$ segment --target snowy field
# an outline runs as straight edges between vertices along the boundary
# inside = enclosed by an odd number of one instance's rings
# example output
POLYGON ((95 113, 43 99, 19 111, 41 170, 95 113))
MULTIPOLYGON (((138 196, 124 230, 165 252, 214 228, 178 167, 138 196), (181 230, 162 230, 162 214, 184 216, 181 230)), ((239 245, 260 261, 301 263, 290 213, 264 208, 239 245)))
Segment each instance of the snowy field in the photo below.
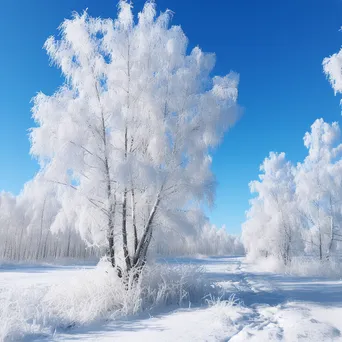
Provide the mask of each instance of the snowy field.
MULTIPOLYGON (((177 309, 171 307, 166 311, 149 313, 129 318, 78 327, 73 327, 57 330, 51 335, 30 334, 15 340, 28 341, 168 341, 325 341, 342 341, 342 280, 332 280, 321 278, 296 277, 257 272, 240 257, 216 257, 200 259, 177 259, 167 261, 173 263, 191 263, 205 267, 205 275, 236 296, 234 301, 227 302, 214 300, 206 306, 177 309)), ((0 268, 0 293, 4 294, 10 288, 14 288, 23 296, 28 295, 28 291, 43 291, 61 281, 68 283, 70 277, 81 271, 77 266, 62 267, 10 267, 0 268)), ((9 337, 4 341, 12 341, 9 337)), ((0 300, 6 300, 1 295, 0 300)))

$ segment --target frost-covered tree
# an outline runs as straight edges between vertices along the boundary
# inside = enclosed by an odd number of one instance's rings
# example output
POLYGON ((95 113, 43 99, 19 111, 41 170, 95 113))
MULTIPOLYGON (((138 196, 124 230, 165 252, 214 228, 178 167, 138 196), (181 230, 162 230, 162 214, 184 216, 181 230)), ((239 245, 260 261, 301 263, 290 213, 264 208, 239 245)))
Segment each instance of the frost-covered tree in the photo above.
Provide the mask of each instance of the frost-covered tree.
POLYGON ((332 55, 326 58, 324 58, 323 63, 323 69, 335 93, 335 95, 338 93, 342 93, 342 47, 339 52, 332 55))
POLYGON ((1 249, 0 250, 1 255, 0 256, 2 258, 10 258, 17 259, 17 250, 15 242, 16 230, 16 222, 13 221, 19 217, 16 214, 16 200, 15 196, 5 192, 0 192, 0 226, 1 238, 2 242, 0 245, 1 249))
POLYGON ((341 228, 342 216, 341 203, 342 205, 342 145, 339 140, 340 136, 340 130, 339 126, 336 122, 331 124, 326 123, 321 119, 317 119, 311 127, 311 132, 307 132, 304 137, 304 143, 308 150, 308 154, 303 163, 298 164, 296 170, 296 189, 298 201, 298 207, 304 217, 303 225, 309 228, 311 233, 310 240, 306 243, 316 247, 311 249, 316 250, 321 260, 325 254, 328 258, 336 246, 337 241, 341 240, 342 234, 341 228))
POLYGON ((159 238, 156 235, 155 243, 152 244, 153 251, 157 254, 163 256, 171 255, 176 256, 203 255, 209 256, 220 255, 244 255, 244 250, 240 236, 236 236, 229 234, 225 226, 219 228, 209 222, 205 222, 203 226, 197 227, 189 234, 183 234, 177 231, 171 231, 164 233, 164 238, 159 238))
POLYGON ((279 258, 286 264, 290 262, 293 255, 297 254, 301 245, 301 241, 299 233, 299 220, 298 213, 296 209, 296 198, 293 168, 290 162, 286 161, 284 153, 270 153, 269 157, 265 159, 260 169, 263 173, 259 176, 260 180, 251 182, 250 185, 251 192, 258 193, 256 197, 250 200, 251 207, 247 213, 247 220, 242 227, 242 238, 247 253, 251 258, 273 256, 279 258))
POLYGON ((251 182, 250 189, 258 195, 250 201, 251 207, 247 214, 247 220, 243 226, 242 239, 249 257, 269 256, 273 255, 282 259, 285 265, 291 260, 291 256, 306 253, 317 255, 321 261, 325 256, 328 260, 341 245, 342 237, 342 158, 342 145, 340 141, 340 129, 337 123, 329 124, 318 118, 311 127, 311 131, 306 133, 304 137, 304 143, 308 150, 308 154, 304 160, 295 167, 285 161, 285 153, 277 154, 272 153, 265 160, 261 168, 264 173, 260 177, 260 181, 251 182))
POLYGON ((67 189, 60 197, 62 210, 58 212, 52 225, 55 229, 66 224, 75 226, 85 241, 90 245, 108 246, 109 255, 112 265, 118 269, 118 275, 143 266, 155 230, 173 229, 198 222, 200 212, 193 209, 197 202, 204 200, 211 202, 213 197, 214 181, 210 168, 211 162, 209 149, 217 144, 226 128, 235 122, 238 78, 234 73, 221 77, 210 77, 214 64, 214 55, 204 53, 197 47, 187 53, 188 44, 187 39, 180 27, 169 25, 171 12, 167 11, 157 16, 154 1, 147 2, 135 21, 131 4, 120 0, 117 20, 92 18, 85 11, 82 15, 74 14, 73 18, 62 23, 59 37, 50 37, 44 44, 53 64, 59 67, 65 80, 62 86, 51 96, 40 93, 34 98, 33 117, 37 124, 31 133, 31 153, 38 158, 46 179, 67 189))
POLYGON ((96 259, 99 255, 99 250, 92 248, 87 248, 80 236, 79 232, 75 230, 73 226, 64 226, 56 231, 52 230, 51 222, 54 222, 56 215, 60 212, 61 208, 58 198, 58 190, 54 184, 42 180, 41 174, 38 174, 35 178, 25 184, 24 188, 18 196, 14 196, 8 193, 0 193, 0 260, 8 262, 29 261, 31 262, 60 260, 65 258, 78 260, 87 259, 96 259))

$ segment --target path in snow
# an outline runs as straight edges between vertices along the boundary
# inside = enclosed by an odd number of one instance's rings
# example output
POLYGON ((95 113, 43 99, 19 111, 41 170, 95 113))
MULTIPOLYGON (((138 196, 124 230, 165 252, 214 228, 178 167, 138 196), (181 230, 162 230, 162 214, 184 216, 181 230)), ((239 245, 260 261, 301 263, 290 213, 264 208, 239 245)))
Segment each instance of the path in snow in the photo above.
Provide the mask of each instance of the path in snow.
MULTIPOLYGON (((242 258, 227 257, 225 258, 186 259, 167 260, 168 262, 183 263, 195 263, 204 267, 206 271, 206 276, 211 279, 230 292, 234 293, 243 305, 230 306, 223 303, 209 307, 190 309, 181 309, 152 317, 142 317, 112 322, 102 326, 74 329, 56 335, 48 340, 57 341, 145 341, 153 342, 160 341, 229 341, 233 342, 244 341, 342 341, 342 280, 336 281, 320 278, 296 277, 254 272, 242 258)), ((31 285, 44 286, 53 283, 58 278, 70 276, 74 268, 57 268, 9 269, 0 270, 0 287, 16 285, 20 282, 31 285)))

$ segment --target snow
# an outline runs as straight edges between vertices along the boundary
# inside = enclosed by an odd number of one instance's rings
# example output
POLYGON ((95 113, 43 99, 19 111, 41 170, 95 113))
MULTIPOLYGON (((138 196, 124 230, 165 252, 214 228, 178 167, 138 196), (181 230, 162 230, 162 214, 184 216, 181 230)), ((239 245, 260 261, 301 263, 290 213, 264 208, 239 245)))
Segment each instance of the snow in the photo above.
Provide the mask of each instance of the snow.
MULTIPOLYGON (((214 257, 197 259, 185 258, 163 260, 170 264, 192 264, 204 267, 206 277, 221 286, 229 293, 235 293, 235 300, 226 301, 213 298, 200 307, 189 304, 187 308, 166 307, 162 310, 148 312, 123 319, 111 320, 104 322, 94 322, 90 325, 79 326, 71 328, 60 328, 50 335, 29 334, 22 338, 23 341, 150 341, 244 341, 342 341, 342 280, 331 279, 319 277, 302 277, 264 272, 259 272, 242 257, 214 257)), ((29 290, 43 291, 61 281, 66 282, 83 270, 77 266, 61 267, 26 267, 22 266, 17 268, 11 267, 0 268, 0 295, 11 288, 21 289, 24 296, 29 290)))
MULTIPOLYGON (((242 320, 244 311, 238 312, 233 308, 229 306, 221 312, 215 307, 204 309, 196 309, 178 310, 166 315, 158 315, 155 317, 123 322, 108 325, 103 329, 93 332, 82 333, 76 334, 79 340, 86 341, 135 341, 139 340, 154 341, 184 341, 185 335, 187 341, 219 341, 233 335, 238 330, 228 317, 230 313, 237 320, 242 320), (222 312, 227 316, 227 320, 222 319, 222 312)), ((63 334, 53 340, 55 341, 75 341, 75 335, 63 334)))

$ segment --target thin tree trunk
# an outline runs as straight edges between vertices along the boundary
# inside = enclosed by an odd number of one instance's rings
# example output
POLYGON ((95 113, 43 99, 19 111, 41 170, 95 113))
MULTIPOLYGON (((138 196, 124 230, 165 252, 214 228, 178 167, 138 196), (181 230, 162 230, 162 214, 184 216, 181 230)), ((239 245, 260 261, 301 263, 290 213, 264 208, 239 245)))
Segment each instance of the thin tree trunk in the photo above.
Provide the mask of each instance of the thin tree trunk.
POLYGON ((110 261, 112 266, 115 267, 115 257, 114 242, 113 225, 111 221, 111 219, 109 219, 108 227, 108 237, 107 235, 108 243, 108 252, 110 261))
POLYGON ((22 225, 19 241, 18 254, 19 252, 18 257, 18 261, 20 261, 20 258, 23 257, 24 259, 23 253, 21 253, 22 243, 23 234, 24 230, 24 225, 22 222, 22 225))
MULTIPOLYGON (((317 198, 318 214, 318 224, 319 240, 319 259, 321 260, 323 259, 322 242, 321 224, 320 217, 321 217, 320 212, 319 198, 317 198)), ((318 179, 318 184, 320 184, 319 180, 318 179)))
MULTIPOLYGON (((98 100, 100 104, 101 108, 102 137, 103 141, 104 149, 104 155, 105 173, 107 184, 107 191, 108 209, 109 207, 108 214, 108 224, 107 235, 109 251, 111 265, 115 268, 116 266, 115 254, 114 237, 114 226, 115 206, 116 204, 115 197, 113 198, 112 188, 111 181, 109 163, 106 129, 105 121, 100 98, 98 90, 96 83, 95 86, 98 100)), ((121 271, 118 271, 119 276, 121 273, 121 271)))
POLYGON ((326 257, 328 261, 329 260, 332 250, 334 238, 334 228, 333 211, 333 207, 331 194, 329 199, 330 207, 330 239, 328 247, 327 253, 326 257))
MULTIPOLYGON (((127 190, 126 186, 123 193, 122 210, 122 244, 124 257, 126 268, 127 273, 130 271, 132 266, 128 248, 127 225, 127 190)), ((130 107, 130 68, 130 47, 129 36, 127 36, 128 41, 127 48, 127 75, 128 79, 127 92, 127 110, 129 113, 130 107)), ((128 128, 126 122, 124 137, 124 159, 126 163, 128 154, 128 128)))
POLYGON ((4 247, 3 254, 3 258, 6 259, 8 244, 8 231, 6 231, 6 235, 4 247))
POLYGON ((71 236, 71 229, 72 228, 68 227, 69 230, 68 235, 68 240, 67 244, 66 257, 69 258, 70 256, 70 252, 71 236))
POLYGON ((57 258, 58 254, 57 256, 58 245, 56 241, 55 243, 54 252, 54 257, 57 258))
POLYGON ((43 229, 44 215, 45 208, 46 202, 46 196, 44 199, 43 206, 41 214, 40 227, 40 233, 38 243, 36 254, 36 260, 38 260, 41 247, 43 229))
MULTIPOLYGON (((129 254, 128 246, 127 227, 127 190, 126 186, 123 193, 122 210, 122 244, 124 257, 126 268, 126 269, 127 274, 130 270, 132 266, 129 254)), ((126 162, 127 159, 128 151, 128 131, 127 124, 125 128, 124 145, 125 152, 124 156, 126 162)))
POLYGON ((149 234, 147 239, 146 240, 142 250, 141 257, 140 256, 141 260, 140 263, 142 268, 144 266, 146 262, 147 254, 150 243, 152 239, 153 226, 151 225, 149 234))
POLYGON ((107 233, 108 245, 109 249, 108 252, 110 260, 111 263, 114 268, 116 267, 115 258, 114 236, 114 226, 115 213, 116 203, 116 199, 114 196, 114 201, 111 205, 108 221, 108 229, 107 233))
POLYGON ((326 257, 328 261, 330 258, 331 253, 333 245, 334 237, 334 230, 333 232, 334 226, 333 222, 333 218, 331 215, 330 220, 330 241, 328 247, 327 255, 326 257))
POLYGON ((126 267, 126 271, 129 272, 131 268, 131 262, 128 249, 127 236, 127 190, 125 187, 123 195, 122 214, 122 232, 123 246, 123 250, 126 267))
POLYGON ((50 229, 48 229, 45 239, 43 253, 43 258, 46 258, 48 254, 48 241, 51 231, 50 233, 50 229))
POLYGON ((132 220, 133 224, 134 242, 134 253, 136 253, 138 246, 138 240, 137 231, 136 220, 135 199, 135 195, 133 187, 133 183, 132 185, 131 193, 132 197, 132 220))
POLYGON ((143 259, 145 259, 150 241, 152 237, 152 226, 154 218, 156 214, 157 209, 160 202, 160 193, 162 190, 162 188, 157 197, 156 201, 151 211, 147 222, 145 226, 143 234, 140 241, 139 242, 136 253, 135 253, 133 262, 134 266, 140 267, 144 262, 143 259))

